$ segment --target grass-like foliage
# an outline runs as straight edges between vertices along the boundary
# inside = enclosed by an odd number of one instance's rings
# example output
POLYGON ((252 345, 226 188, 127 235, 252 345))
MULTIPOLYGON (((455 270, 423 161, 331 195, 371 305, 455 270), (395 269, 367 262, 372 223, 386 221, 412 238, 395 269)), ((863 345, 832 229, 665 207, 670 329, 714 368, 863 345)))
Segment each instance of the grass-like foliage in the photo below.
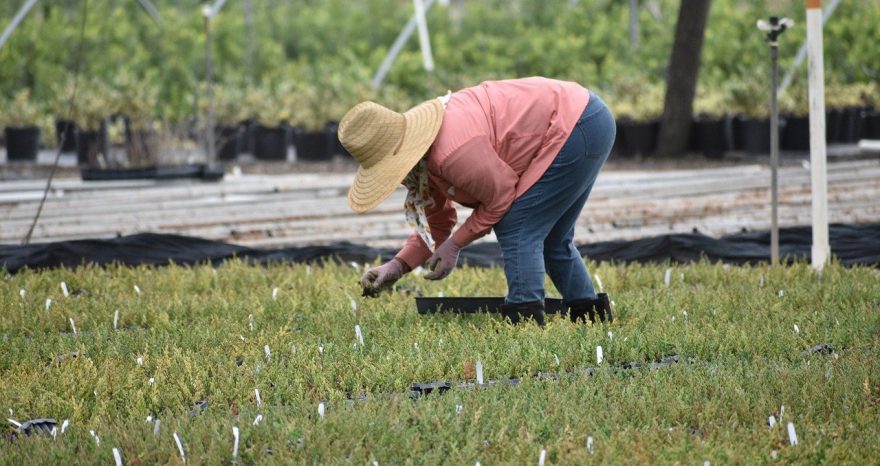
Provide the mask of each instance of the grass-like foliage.
POLYGON ((638 463, 726 464, 787 463, 871 464, 880 459, 880 275, 876 269, 829 265, 819 278, 805 262, 780 266, 731 267, 706 263, 687 265, 592 265, 616 305, 617 320, 611 325, 576 325, 554 316, 543 330, 531 324, 512 327, 491 316, 417 315, 413 296, 503 296, 506 286, 501 269, 458 269, 446 280, 435 284, 412 274, 377 299, 360 298, 357 269, 350 265, 253 267, 237 261, 219 267, 95 268, 24 272, 1 279, 0 299, 0 411, 20 421, 46 416, 71 422, 64 434, 13 438, 11 425, 0 431, 0 464, 112 464, 115 446, 128 464, 167 464, 181 461, 172 433, 178 433, 190 464, 232 463, 232 426, 240 427, 239 463, 466 464, 536 463, 545 448, 547 464, 638 463), (473 380, 475 362, 481 361, 486 379, 526 377, 520 386, 454 391, 413 401, 404 395, 412 382, 473 380), (685 361, 666 369, 621 371, 614 367, 630 361, 646 362, 676 353, 685 361), (540 371, 569 371, 598 366, 597 375, 538 381, 527 376, 540 371), (834 354, 803 354, 821 342, 833 346, 834 354), (791 447, 785 425, 793 421, 800 443, 791 447), (785 406, 781 424, 768 428, 767 419, 785 406), (202 414, 189 414, 199 399, 209 402, 202 414), (155 436, 148 415, 162 420, 155 436), (596 347, 602 345, 605 360, 597 364, 596 347), (354 325, 361 327, 365 344, 359 344, 354 325), (320 401, 327 405, 324 417, 317 415, 320 401), (366 402, 345 402, 366 395, 366 402), (118 332, 112 328, 118 309, 118 332), (663 281, 670 266, 669 287, 663 281))

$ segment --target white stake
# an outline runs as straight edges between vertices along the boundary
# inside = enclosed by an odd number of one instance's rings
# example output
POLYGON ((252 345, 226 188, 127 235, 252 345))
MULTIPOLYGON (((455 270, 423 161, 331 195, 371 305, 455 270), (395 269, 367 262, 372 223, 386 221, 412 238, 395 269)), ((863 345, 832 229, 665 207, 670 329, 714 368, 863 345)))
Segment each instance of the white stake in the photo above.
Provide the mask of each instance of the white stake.
POLYGON ((711 466, 711 464, 708 460, 704 460, 703 466, 711 466))
POLYGON ((123 466, 123 462, 119 449, 115 446, 112 450, 114 458, 115 464, 117 466, 123 466))
POLYGON ((610 331, 607 332, 607 333, 609 340, 613 340, 613 333, 610 331))
POLYGON ((180 454, 181 459, 183 463, 186 463, 186 459, 184 449, 181 441, 179 436, 177 432, 173 432, 173 436, 176 444, 180 454))
POLYGON ((26 294, 26 290, 22 288, 19 293, 22 300, 25 299, 26 294))
POLYGON ((358 308, 357 303, 353 298, 349 297, 350 301, 350 305, 352 312, 353 316, 354 315, 358 308))
POLYGON ((778 292, 778 297, 784 297, 784 290, 780 289, 778 292))
POLYGON ((599 292, 603 292, 603 284, 601 279, 599 275, 598 274, 594 274, 599 290, 599 292))
POLYGON ((71 325, 72 331, 74 335, 77 335, 78 332, 73 319, 71 318, 73 317, 69 317, 69 321, 71 325))
POLYGON ((780 410, 780 412, 778 421, 781 422, 783 418, 784 412, 785 410, 784 405, 781 405, 780 410))
POLYGON ((262 404, 262 402, 260 394, 259 389, 255 389, 255 395, 257 407, 260 408, 262 404))
POLYGON ((66 430, 66 429, 70 424, 69 419, 65 419, 62 423, 61 430, 62 435, 66 430))
POLYGON ((759 278, 759 286, 763 287, 765 284, 765 279, 763 275, 762 274, 759 278))
POLYGON ((258 414, 253 422, 253 426, 258 426, 263 419, 263 415, 262 414, 258 414))
POLYGON ((137 359, 136 357, 136 364, 140 366, 143 366, 143 359, 142 357, 138 357, 137 359))
POLYGON ((53 427, 50 432, 53 438, 53 441, 57 441, 57 437, 58 431, 57 427, 53 427))
POLYGON ((272 291, 272 299, 276 301, 277 301, 278 289, 276 286, 272 291))
POLYGON ((542 449, 540 453, 539 458, 538 464, 539 466, 543 466, 545 465, 546 455, 546 449, 542 449))
POLYGON ((484 381, 483 374, 483 366, 481 361, 478 361, 476 365, 476 370, 477 384, 479 385, 483 385, 484 381))
POLYGON ((672 268, 671 268, 666 269, 664 280, 665 286, 667 288, 671 287, 670 286, 672 268))
POLYGON ((69 297, 69 292, 66 284, 63 280, 60 284, 61 289, 64 296, 65 297, 69 297))
POLYGON ((291 341, 290 346, 291 352, 292 354, 296 354, 296 345, 292 342, 291 341))
POLYGON ((588 436, 587 441, 587 449, 590 454, 594 454, 594 440, 592 436, 588 436))
POLYGON ((311 275, 312 274, 312 270, 311 266, 307 265, 306 269, 306 273, 307 275, 311 275))
POLYGON ((253 314, 249 314, 248 319, 249 323, 249 327, 250 331, 253 331, 254 329, 254 319, 253 314))
POLYGON ((52 299, 51 298, 47 298, 45 306, 45 310, 48 311, 49 311, 50 308, 52 303, 52 299))
POLYGON ((323 419, 325 415, 325 404, 322 402, 320 402, 318 406, 318 411, 319 417, 323 419))
POLYGON ((774 427, 776 423, 776 419, 775 416, 771 415, 768 419, 768 424, 770 428, 774 427))
POLYGON ((154 385, 155 381, 154 377, 150 377, 148 381, 148 385, 150 385, 150 386, 154 385))
POLYGON ((158 436, 160 432, 161 424, 161 420, 157 418, 158 419, 155 419, 153 430, 153 434, 154 436, 158 436))
POLYGON ((271 360, 271 351, 269 346, 268 345, 264 345, 264 352, 267 362, 270 362, 271 360))
POLYGON ((118 329, 119 311, 117 310, 119 309, 115 310, 114 315, 113 325, 114 331, 117 331, 118 329))
POLYGON ((601 346, 597 346, 596 349, 596 353, 597 365, 602 363, 603 359, 603 351, 601 346))
POLYGON ((795 446, 798 445, 798 439, 793 422, 788 422, 787 427, 790 444, 791 446, 795 446))
POLYGON ((463 410, 463 405, 457 404, 456 407, 456 414, 459 415, 463 410))
POLYGON ((319 345, 318 348, 319 354, 322 355, 323 355, 323 345, 319 345))
POLYGON ((232 454, 233 459, 237 458, 238 454, 239 444, 240 435, 238 426, 233 426, 232 429, 233 436, 234 438, 234 442, 232 454))
POLYGON ((811 265, 820 274, 830 254, 828 216, 827 183, 827 164, 825 106, 824 41, 823 34, 823 13, 820 0, 809 0, 807 4, 807 39, 809 98, 811 187, 812 215, 812 234, 811 265))
POLYGON ((560 361, 557 355, 555 354, 553 354, 554 359, 556 367, 560 365, 560 361))
POLYGON ((96 433, 95 430, 90 430, 90 434, 95 440, 97 445, 100 445, 100 441, 99 437, 96 433))
POLYGON ((359 325, 355 324, 355 330, 356 336, 361 347, 365 346, 364 345, 364 339, 363 334, 359 325))
POLYGON ((133 287, 136 294, 140 296, 142 293, 141 294, 141 290, 136 283, 133 287))
POLYGON ((797 324, 795 324, 794 323, 793 328, 796 334, 799 334, 799 328, 797 324))

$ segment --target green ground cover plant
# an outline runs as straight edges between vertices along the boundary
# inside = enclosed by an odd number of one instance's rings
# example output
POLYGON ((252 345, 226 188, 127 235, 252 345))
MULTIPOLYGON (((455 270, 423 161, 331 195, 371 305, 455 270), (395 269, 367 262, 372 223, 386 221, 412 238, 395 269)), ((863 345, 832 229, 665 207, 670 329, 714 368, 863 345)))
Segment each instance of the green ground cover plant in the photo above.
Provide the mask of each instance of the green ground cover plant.
POLYGON ((880 276, 876 269, 828 265, 820 279, 806 263, 770 266, 592 264, 592 269, 617 304, 614 324, 576 325, 554 316, 543 330, 531 324, 512 327, 489 315, 417 315, 413 296, 503 296, 506 286, 501 269, 461 268, 439 284, 408 275, 392 292, 375 299, 360 298, 359 271, 350 264, 253 266, 233 261, 219 267, 97 267, 23 272, 3 278, 0 295, 0 411, 18 421, 47 416, 70 425, 53 436, 15 437, 11 424, 0 435, 0 464, 108 464, 116 447, 128 465, 181 462, 173 434, 180 436, 188 464, 328 464, 475 464, 537 463, 542 449, 548 464, 755 463, 870 464, 880 457, 880 350, 880 276), (481 362, 486 380, 523 377, 521 385, 451 391, 414 400, 403 395, 414 381, 474 381, 474 363, 481 362), (682 361, 664 369, 619 370, 619 366, 630 361, 648 362, 676 353, 682 361), (595 366, 595 375, 540 381, 529 376, 540 371, 570 371, 595 366), (809 349, 823 342, 833 347, 833 354, 810 354, 809 349), (233 425, 241 429, 238 456, 233 458, 233 425), (794 424, 799 442, 790 446, 786 423, 794 424), (193 415, 193 405, 203 399, 208 405, 193 415), (768 427, 768 416, 781 416, 780 424, 768 427), (596 346, 603 347, 604 361, 597 362, 596 346))

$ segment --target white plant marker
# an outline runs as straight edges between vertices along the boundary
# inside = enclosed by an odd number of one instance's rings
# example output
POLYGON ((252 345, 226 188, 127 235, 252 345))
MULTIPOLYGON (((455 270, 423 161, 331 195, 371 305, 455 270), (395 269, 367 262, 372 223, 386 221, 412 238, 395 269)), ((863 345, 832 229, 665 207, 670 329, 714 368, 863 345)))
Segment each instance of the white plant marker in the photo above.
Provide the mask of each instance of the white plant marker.
POLYGON ((594 440, 592 436, 588 436, 586 444, 587 445, 587 449, 590 454, 594 454, 594 440))
POLYGON ((704 460, 703 466, 711 466, 711 464, 708 460, 704 460))
POLYGON ((350 305, 353 315, 357 310, 358 308, 357 303, 353 298, 349 298, 350 300, 350 305))
POLYGON ((116 446, 112 450, 114 458, 115 464, 117 466, 123 466, 123 462, 120 451, 116 446))
POLYGON ((783 418, 784 412, 785 410, 784 405, 781 405, 780 410, 780 412, 778 421, 781 422, 783 418))
POLYGON ((355 326, 355 330, 356 336, 361 347, 365 346, 364 345, 364 339, 363 334, 361 328, 357 323, 355 326))
POLYGON ((63 280, 60 284, 61 289, 64 296, 65 297, 69 297, 69 293, 68 288, 65 282, 63 280))
POLYGON ((70 424, 69 419, 65 419, 62 423, 61 430, 62 435, 66 430, 66 429, 70 424))
POLYGON ((322 344, 319 344, 318 349, 320 355, 323 355, 323 349, 324 349, 322 344))
POLYGON ((267 362, 270 362, 271 360, 271 351, 269 346, 268 345, 264 345, 264 352, 267 362))
POLYGON ((9 415, 12 416, 14 415, 14 410, 12 408, 8 408, 9 415))
POLYGON ((680 276, 680 280, 683 281, 684 281, 685 276, 683 271, 682 273, 681 271, 680 276))
POLYGON ((291 352, 292 354, 296 354, 296 345, 292 342, 291 341, 290 346, 291 352))
POLYGON ((260 408, 262 404, 262 402, 259 389, 255 389, 255 395, 257 407, 260 408))
POLYGON ((307 275, 311 275, 312 273, 312 269, 310 265, 307 265, 306 268, 306 273, 307 275))
POLYGON ((360 271, 360 266, 357 262, 351 261, 350 264, 356 271, 360 271))
POLYGON ((545 465, 546 455, 546 449, 542 449, 540 453, 539 458, 538 464, 539 466, 543 466, 545 465))
POLYGON ((796 334, 799 334, 799 328, 797 324, 794 324, 793 328, 796 334))
POLYGON ((148 415, 146 418, 145 423, 148 424, 153 421, 153 417, 152 415, 148 415))
POLYGON ((262 414, 258 414, 253 422, 253 426, 258 426, 263 419, 263 415, 262 414))
POLYGON ((594 274, 599 290, 599 292, 603 292, 603 284, 601 279, 598 274, 594 274))
POLYGON ((249 314, 248 319, 249 323, 249 327, 250 331, 253 331, 254 329, 254 321, 253 314, 249 314))
POLYGON ((688 315, 687 311, 685 311, 683 310, 682 312, 684 320, 687 321, 688 315))
POLYGON ((774 460, 776 460, 778 456, 778 451, 774 449, 774 450, 771 451, 771 458, 774 460))
POLYGON ((476 461, 475 464, 475 466, 481 466, 481 463, 478 461, 476 461))
POLYGON ((445 296, 443 292, 444 291, 440 291, 437 293, 437 297, 442 298, 445 296))
POLYGON ((117 331, 118 329, 119 313, 118 309, 114 311, 113 327, 114 331, 117 331))
POLYGON ((53 441, 57 441, 57 437, 58 431, 57 427, 53 427, 50 432, 53 438, 53 441))
POLYGON ((555 354, 553 354, 555 365, 558 366, 560 365, 560 361, 557 355, 555 354))
POLYGON ((234 439, 234 442, 232 454, 233 459, 237 458, 238 454, 240 435, 239 429, 237 426, 233 426, 232 431, 234 439))
POLYGON ((325 415, 325 404, 322 402, 321 401, 318 405, 318 411, 319 417, 323 419, 325 415))
POLYGON ((759 278, 759 286, 763 287, 765 284, 765 278, 762 274, 759 278))
POLYGON ((158 419, 155 419, 153 430, 153 434, 154 436, 158 436, 160 432, 161 424, 161 420, 157 418, 158 419))
POLYGON ((45 310, 48 311, 49 311, 50 308, 52 303, 52 299, 51 298, 47 298, 45 305, 45 310))
POLYGON ((613 340, 613 333, 610 331, 607 332, 607 333, 609 340, 613 340))
POLYGON ((671 268, 666 269, 664 280, 665 286, 667 288, 671 287, 670 286, 672 268, 671 268))
POLYGON ((768 424, 770 428, 773 428, 776 424, 776 420, 775 416, 771 415, 768 419, 768 424))
POLYGON ((277 297, 279 289, 276 286, 272 291, 272 299, 276 301, 277 301, 277 297))
POLYGON ((147 384, 151 386, 155 384, 155 380, 154 377, 150 377, 147 384))
POLYGON ((185 454, 182 443, 179 436, 177 432, 173 432, 173 436, 176 444, 180 454, 181 459, 183 463, 186 463, 186 459, 185 454))
POLYGON ((136 293, 136 294, 140 296, 142 294, 141 290, 136 283, 134 286, 133 284, 133 288, 136 293))
POLYGON ((457 404, 455 410, 457 415, 461 414, 461 413, 463 410, 463 405, 457 404))
POLYGON ((784 297, 784 290, 781 290, 781 288, 778 292, 778 296, 781 298, 782 297, 784 297))
POLYGON ((74 335, 77 335, 77 328, 76 328, 74 320, 73 321, 72 317, 69 317, 69 321, 71 325, 72 331, 74 335))
POLYGON ((788 422, 787 427, 790 444, 791 446, 795 446, 798 445, 798 439, 793 422, 788 422))
POLYGON ((483 366, 481 361, 478 361, 476 365, 476 370, 477 384, 479 385, 483 385, 484 381, 483 374, 483 366))
POLYGON ((95 440, 97 445, 100 445, 100 439, 98 435, 96 434, 95 430, 90 430, 90 434, 95 440))
POLYGON ((603 351, 601 346, 597 346, 596 349, 596 354, 597 364, 601 364, 603 360, 603 351))
POLYGON ((137 365, 142 366, 143 366, 143 358, 141 357, 137 357, 136 360, 137 365))
POLYGON ((20 296, 20 297, 22 300, 25 299, 26 294, 26 290, 22 288, 19 292, 20 296))

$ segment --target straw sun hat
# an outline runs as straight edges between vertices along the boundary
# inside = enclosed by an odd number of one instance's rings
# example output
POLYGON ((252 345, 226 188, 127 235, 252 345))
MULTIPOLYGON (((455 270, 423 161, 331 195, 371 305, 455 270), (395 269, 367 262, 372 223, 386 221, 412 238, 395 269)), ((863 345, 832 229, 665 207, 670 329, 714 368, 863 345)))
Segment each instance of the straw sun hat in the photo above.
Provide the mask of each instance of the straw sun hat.
POLYGON ((438 99, 431 99, 403 113, 399 113, 370 101, 363 102, 355 106, 344 116, 339 125, 338 134, 341 143, 358 162, 360 166, 349 192, 349 205, 355 212, 362 213, 375 207, 392 194, 410 171, 425 154, 435 139, 443 120, 444 106, 438 99))

